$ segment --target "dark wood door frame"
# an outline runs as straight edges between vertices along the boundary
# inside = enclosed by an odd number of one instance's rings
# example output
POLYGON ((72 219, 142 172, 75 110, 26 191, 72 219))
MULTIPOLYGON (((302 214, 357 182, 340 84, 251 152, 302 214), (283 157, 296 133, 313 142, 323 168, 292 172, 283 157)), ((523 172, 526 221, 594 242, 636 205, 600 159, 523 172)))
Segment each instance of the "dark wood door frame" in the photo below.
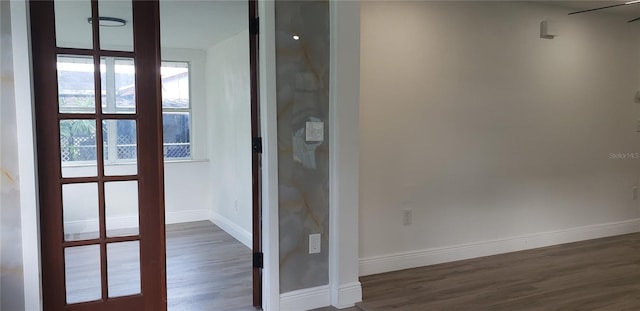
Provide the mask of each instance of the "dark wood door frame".
MULTIPOLYGON (((166 306, 164 204, 161 93, 160 66, 159 1, 133 1, 134 52, 113 52, 100 50, 98 23, 93 23, 93 49, 56 48, 54 1, 31 0, 29 4, 31 27, 38 172, 42 268, 43 305, 46 311, 70 310, 77 311, 127 310, 164 311, 166 306), (58 54, 91 56, 94 61, 95 94, 100 94, 100 56, 133 58, 136 64, 136 113, 127 115, 106 114, 101 111, 101 97, 95 96, 95 113, 71 114, 58 112, 58 99, 56 59, 58 54), (96 120, 96 141, 102 142, 102 119, 124 119, 137 120, 138 146, 138 174, 134 176, 104 176, 102 143, 96 143, 98 172, 97 177, 63 178, 61 171, 61 157, 59 141, 59 121, 65 119, 87 119, 96 120), (64 247, 100 244, 101 254, 102 299, 98 301, 67 305, 65 300, 64 247), (68 242, 64 240, 62 208, 62 184, 81 183, 98 183, 100 226, 100 235, 98 239, 68 242), (139 196, 139 235, 115 238, 106 236, 104 193, 104 181, 137 180, 139 196), (107 298, 106 282, 106 243, 129 241, 140 240, 141 294, 125 297, 107 298)), ((98 20, 98 0, 92 0, 92 20, 98 20)))
POLYGON ((249 38, 250 58, 251 109, 251 132, 253 139, 252 172, 252 245, 254 257, 253 274, 253 305, 259 308, 262 304, 262 284, 263 254, 261 237, 262 233, 261 215, 262 211, 261 188, 261 169, 262 145, 259 110, 258 77, 258 15, 257 0, 249 0, 249 22, 250 34, 249 38))

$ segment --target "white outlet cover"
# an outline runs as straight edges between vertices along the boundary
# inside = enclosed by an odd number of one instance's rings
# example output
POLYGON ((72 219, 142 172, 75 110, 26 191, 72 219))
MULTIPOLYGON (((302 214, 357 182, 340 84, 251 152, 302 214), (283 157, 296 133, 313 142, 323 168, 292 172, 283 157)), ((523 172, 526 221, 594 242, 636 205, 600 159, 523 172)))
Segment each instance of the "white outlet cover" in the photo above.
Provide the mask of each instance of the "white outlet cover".
POLYGON ((307 122, 306 123, 306 137, 305 137, 307 142, 322 142, 324 139, 324 122, 313 121, 309 121, 307 122))
POLYGON ((316 254, 321 252, 321 235, 322 234, 319 233, 315 234, 310 234, 309 237, 309 254, 316 254))
POLYGON ((412 210, 410 209, 404 209, 403 212, 403 225, 406 226, 411 225, 412 223, 412 210))

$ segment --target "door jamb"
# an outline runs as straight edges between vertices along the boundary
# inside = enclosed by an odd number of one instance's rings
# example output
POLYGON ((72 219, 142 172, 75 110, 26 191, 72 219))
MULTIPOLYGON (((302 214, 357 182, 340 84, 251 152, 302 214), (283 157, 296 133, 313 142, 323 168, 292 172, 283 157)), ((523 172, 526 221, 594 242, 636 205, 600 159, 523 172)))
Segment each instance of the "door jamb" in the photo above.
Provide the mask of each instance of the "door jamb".
POLYGON ((261 130, 263 139, 262 170, 262 244, 264 255, 264 265, 262 287, 262 302, 263 310, 277 311, 280 307, 279 267, 278 190, 277 117, 276 94, 275 6, 273 1, 258 1, 259 28, 260 32, 258 45, 259 91, 261 130))
POLYGON ((30 31, 29 24, 27 0, 11 0, 10 5, 12 46, 14 77, 14 93, 15 97, 17 132, 22 134, 21 137, 27 137, 31 139, 18 139, 19 177, 21 220, 22 254, 25 310, 42 310, 41 261, 40 245, 38 193, 36 164, 35 125, 32 85, 30 31))

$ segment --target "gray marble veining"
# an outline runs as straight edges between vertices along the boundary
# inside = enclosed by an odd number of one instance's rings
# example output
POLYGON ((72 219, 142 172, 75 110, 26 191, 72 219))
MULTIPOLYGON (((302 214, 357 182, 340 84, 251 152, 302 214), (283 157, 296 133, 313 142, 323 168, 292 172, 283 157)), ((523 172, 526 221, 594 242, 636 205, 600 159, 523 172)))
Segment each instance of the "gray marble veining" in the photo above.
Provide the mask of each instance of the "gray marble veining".
POLYGON ((280 289, 282 293, 328 284, 329 183, 329 138, 328 133, 329 99, 329 1, 275 1, 276 19, 276 40, 278 144, 280 247, 280 289), (309 234, 318 233, 322 235, 320 254, 309 254, 308 249, 309 234), (318 129, 319 121, 324 125, 322 141, 311 139, 306 134, 307 128, 318 129))

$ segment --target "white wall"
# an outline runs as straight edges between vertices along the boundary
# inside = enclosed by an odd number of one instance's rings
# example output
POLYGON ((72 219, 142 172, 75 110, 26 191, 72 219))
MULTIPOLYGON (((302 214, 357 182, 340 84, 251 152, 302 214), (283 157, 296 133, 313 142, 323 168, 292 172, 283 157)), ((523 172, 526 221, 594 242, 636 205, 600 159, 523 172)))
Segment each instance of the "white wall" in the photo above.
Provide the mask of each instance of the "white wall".
POLYGON ((206 66, 207 72, 208 128, 210 164, 211 191, 213 211, 212 221, 250 248, 251 243, 252 221, 251 131, 250 98, 249 37, 248 29, 216 44, 208 49, 206 66))
POLYGON ((640 87, 640 42, 636 27, 625 23, 626 17, 598 13, 566 16, 571 10, 521 2, 382 2, 362 2, 360 198, 360 273, 368 274, 533 247, 640 230, 640 204, 632 196, 632 187, 638 185, 640 159, 610 159, 611 153, 640 153, 640 133, 636 133, 636 119, 640 119, 640 105, 633 102, 634 94, 640 87), (559 21, 560 35, 552 40, 539 38, 540 22, 547 19, 559 21), (403 226, 404 209, 413 209, 413 225, 403 226))

